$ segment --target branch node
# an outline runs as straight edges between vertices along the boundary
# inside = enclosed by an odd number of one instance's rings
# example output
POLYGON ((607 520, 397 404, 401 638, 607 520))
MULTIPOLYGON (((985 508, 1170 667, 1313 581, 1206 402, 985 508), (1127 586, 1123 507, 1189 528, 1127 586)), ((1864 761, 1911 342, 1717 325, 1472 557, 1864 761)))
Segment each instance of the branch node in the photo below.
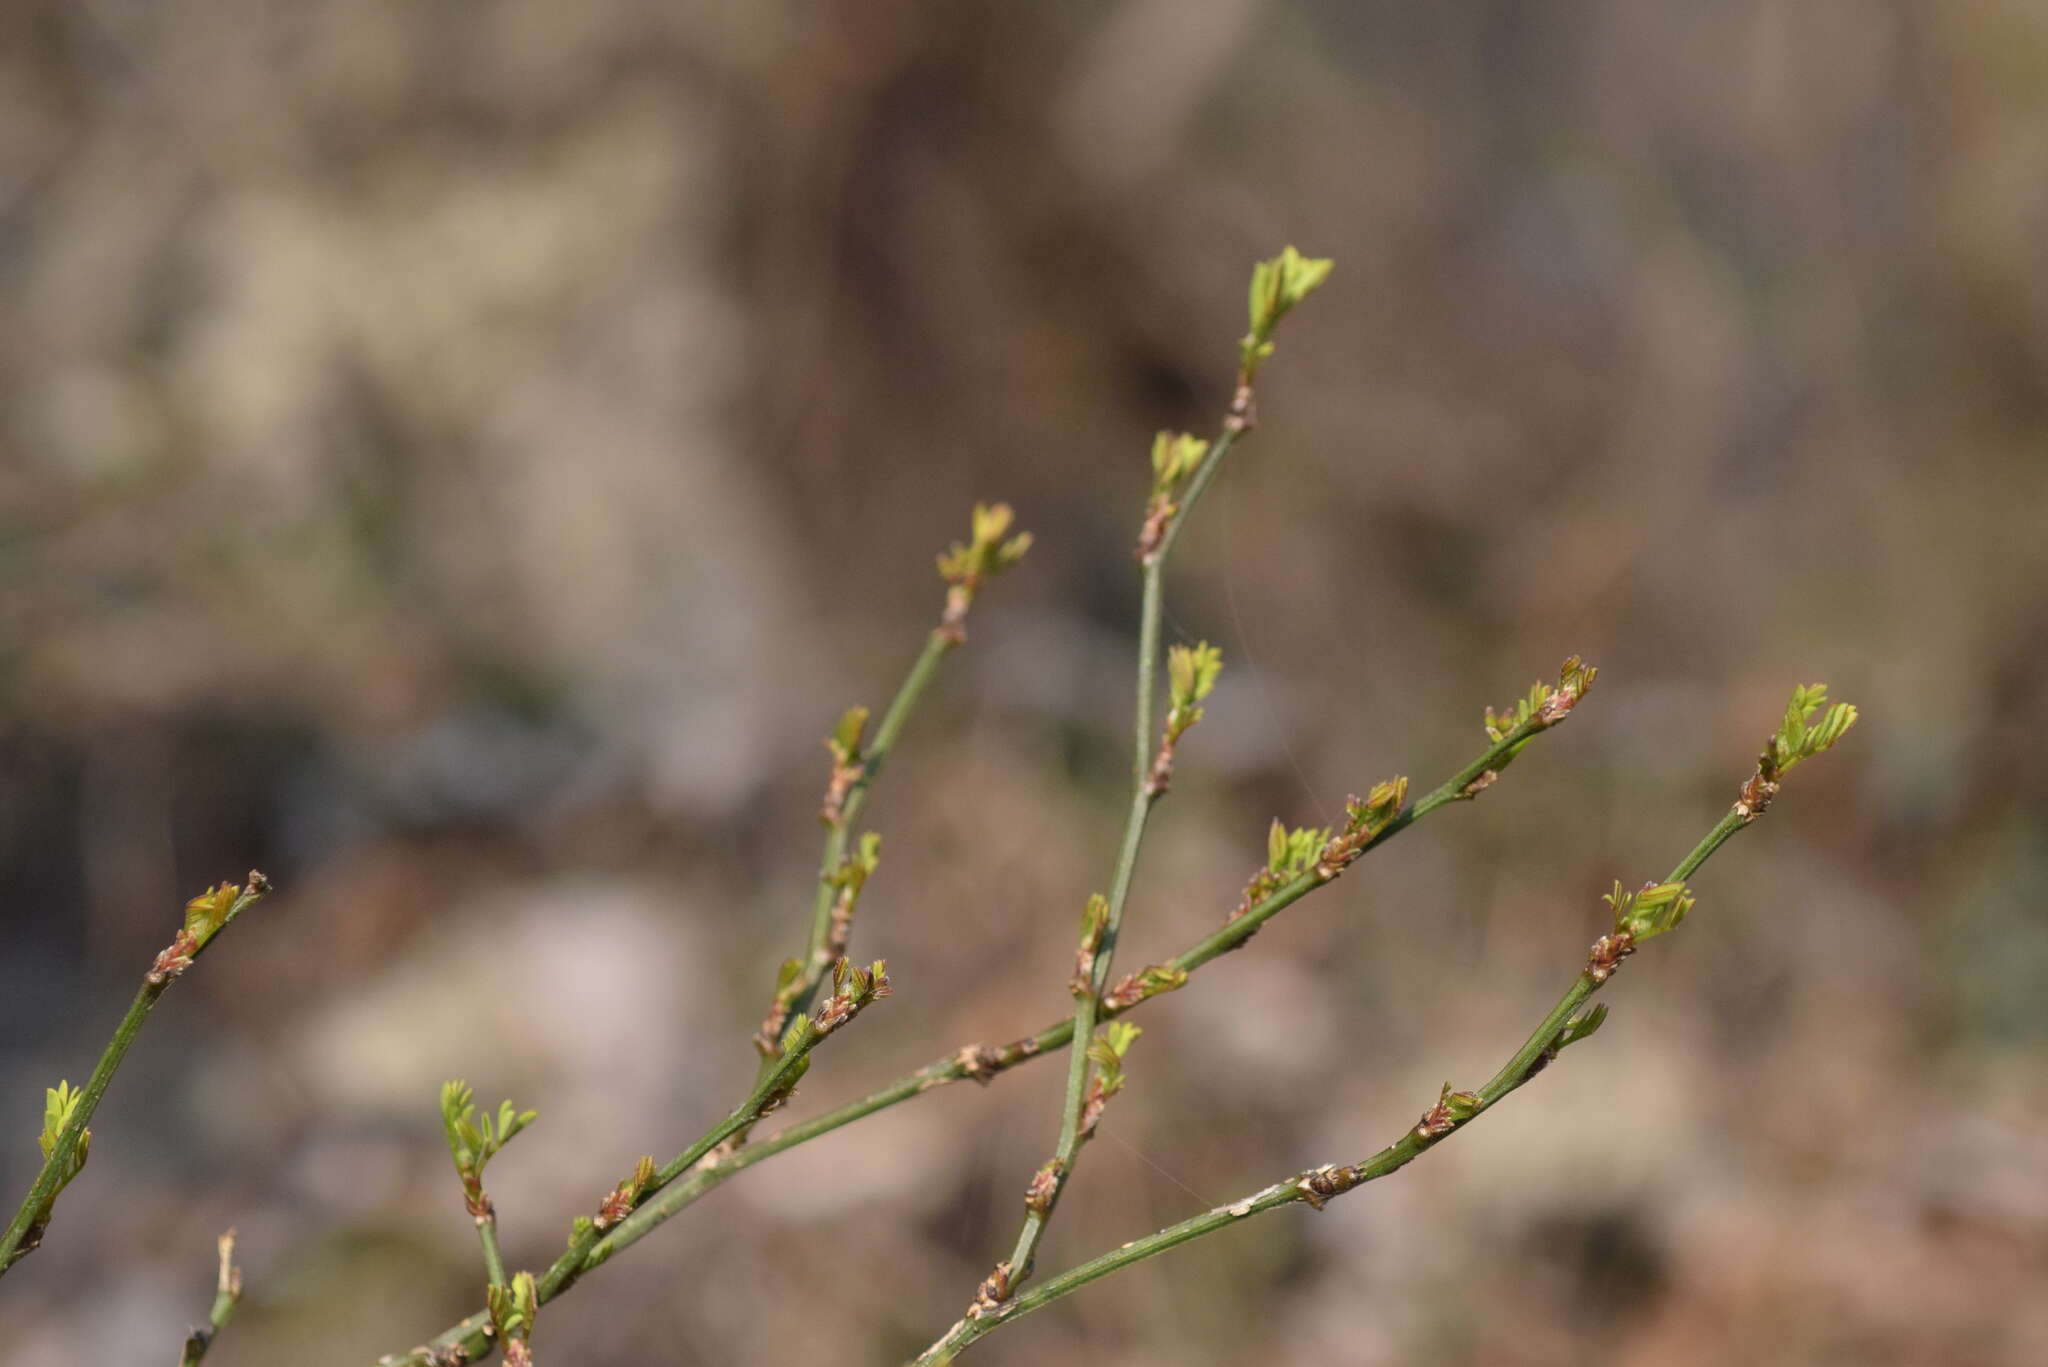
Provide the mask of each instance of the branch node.
POLYGON ((978 1320, 999 1311, 1010 1295, 1012 1284, 1012 1265, 1007 1259, 998 1263, 978 1287, 974 1299, 966 1313, 967 1320, 978 1320))
POLYGON ((1499 771, 1495 769, 1487 769, 1460 790, 1456 796, 1460 800, 1470 800, 1494 784, 1499 779, 1499 771))
POLYGON ((1001 1061, 1000 1052, 992 1046, 981 1044, 971 1044, 959 1050, 954 1057, 954 1062, 964 1076, 983 1086, 987 1085, 999 1070, 1001 1061))
MULTIPOLYGON (((1296 1184, 1302 1200, 1319 1212, 1329 1199, 1341 1194, 1355 1184, 1351 1170, 1334 1165, 1326 1164, 1299 1176, 1296 1184)), ((1231 1208, 1233 1216, 1239 1213, 1239 1208, 1231 1208)), ((1243 1205, 1247 1214, 1249 1206, 1248 1202, 1243 1205)))
POLYGON ((1620 962, 1636 950, 1635 936, 1626 931, 1618 931, 1600 938, 1591 948, 1585 973, 1594 984, 1604 984, 1619 966, 1620 962))
POLYGON ((161 986, 176 978, 190 967, 200 944, 192 931, 181 927, 169 946, 158 953, 144 981, 153 986, 161 986))

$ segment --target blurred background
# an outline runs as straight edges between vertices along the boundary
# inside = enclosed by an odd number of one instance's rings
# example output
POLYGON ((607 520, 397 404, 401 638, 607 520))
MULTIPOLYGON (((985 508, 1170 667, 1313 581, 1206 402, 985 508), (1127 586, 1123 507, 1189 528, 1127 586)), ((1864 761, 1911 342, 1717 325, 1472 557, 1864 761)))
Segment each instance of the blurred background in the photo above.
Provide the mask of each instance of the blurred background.
MULTIPOLYGON (((1603 667, 1594 696, 1478 802, 1434 817, 1138 1017, 1148 1032, 1040 1260, 1048 1272, 1315 1163, 1361 1158, 1504 1060, 1582 963, 1611 881, 1659 877, 1726 808, 1793 683, 1825 678, 1865 721, 1698 878, 1694 919, 1618 976, 1608 1029, 1453 1145, 1318 1214, 1289 1210, 1159 1259, 989 1338, 977 1363, 2030 1364, 2048 1361, 2048 788, 2035 739, 2048 698, 2048 9, 2019 0, 1717 5, 1164 0, 1039 4, 11 0, 0 13, 0 1164, 9 1208, 32 1174, 43 1087, 85 1075, 186 897, 256 864, 280 886, 166 998, 97 1118, 91 1164, 0 1299, 10 1367, 168 1360, 210 1299, 214 1234, 239 1227, 249 1295, 210 1363, 358 1364, 419 1342, 479 1303, 480 1268, 434 1105, 448 1076, 542 1113, 489 1174, 511 1262, 538 1267, 642 1151, 666 1159, 743 1095, 775 967, 804 934, 830 723, 847 703, 885 704, 940 607, 931 561, 979 499, 1009 499, 1038 546, 988 594, 867 810, 885 842, 855 950, 889 957, 898 994, 821 1054, 790 1116, 842 1102, 967 1041, 1006 1039, 1063 1014, 1077 908, 1108 876, 1124 795, 1138 523, 1155 427, 1212 431, 1227 399, 1250 262, 1290 241, 1339 267, 1281 334, 1261 418, 1181 544, 1167 593, 1171 638, 1220 642, 1230 666, 1152 828, 1124 946, 1129 968, 1175 953, 1232 907, 1273 817, 1314 824, 1390 773, 1431 788, 1485 746, 1479 718, 1579 651, 1603 667)), ((1051 1148, 1058 1066, 932 1094, 747 1173, 541 1314, 541 1362, 897 1364, 952 1320, 1015 1231, 1025 1179, 1051 1148)))

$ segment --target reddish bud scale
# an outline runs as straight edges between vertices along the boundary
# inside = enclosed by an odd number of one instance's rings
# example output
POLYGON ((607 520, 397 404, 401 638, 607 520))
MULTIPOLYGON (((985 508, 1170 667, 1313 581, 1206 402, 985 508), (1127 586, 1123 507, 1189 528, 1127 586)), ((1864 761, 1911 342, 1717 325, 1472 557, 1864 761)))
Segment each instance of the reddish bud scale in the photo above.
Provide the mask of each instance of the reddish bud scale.
POLYGON ((967 1319, 979 1319, 997 1311, 1011 1294, 1012 1272, 1011 1264, 1006 1260, 998 1263, 977 1289, 976 1295, 967 1312, 967 1319))
POLYGON ((971 575, 949 587, 939 627, 935 630, 937 637, 951 647, 958 647, 966 642, 965 624, 981 577, 977 575, 971 575))
POLYGON ((1741 788, 1735 810, 1745 823, 1753 820, 1767 809, 1779 789, 1778 783, 1765 775, 1764 767, 1760 765, 1759 770, 1748 779, 1741 788))
POLYGON ((754 1039, 757 1049, 766 1057, 772 1058, 779 1055, 781 1034, 787 1024, 791 1002, 783 995, 778 994, 754 1039))
POLYGON ((1106 1091, 1099 1074, 1091 1080, 1084 1102, 1079 1121, 1077 1136, 1081 1142, 1092 1138, 1107 1104, 1110 1092, 1106 1091))
POLYGON ((828 786, 820 808, 820 821, 827 826, 836 826, 843 817, 846 800, 853 786, 863 776, 865 765, 857 763, 835 763, 828 781, 828 786))
POLYGON ((1136 550, 1137 558, 1144 563, 1149 563, 1156 557, 1172 518, 1177 510, 1177 505, 1164 495, 1155 493, 1148 503, 1136 550))
POLYGON ((1460 799, 1472 799, 1495 783, 1499 777, 1498 770, 1488 769, 1483 772, 1464 787, 1457 795, 1460 799))
POLYGON ((1156 799, 1166 793, 1170 787, 1174 766, 1177 741, 1170 730, 1162 742, 1148 774, 1145 784, 1145 793, 1150 798, 1156 799))
POLYGON ((153 986, 160 986, 179 976, 190 966, 199 947, 197 939, 189 930, 181 928, 176 934, 171 944, 159 952, 146 976, 146 982, 153 986))
POLYGON ((1605 983, 1624 959, 1635 951, 1635 937, 1627 931, 1618 931, 1595 942, 1590 951, 1586 974, 1595 985, 1605 983))
POLYGON ((1417 1138, 1426 1141, 1438 1138, 1454 1129, 1465 1119, 1476 1113, 1480 1099, 1473 1093, 1449 1093, 1422 1115, 1413 1132, 1417 1138))
POLYGON ((821 957, 831 961, 843 957, 850 941, 850 932, 859 895, 858 885, 843 885, 834 900, 830 913, 827 939, 821 950, 821 957))
POLYGON ((1544 727, 1554 725, 1568 715, 1576 705, 1581 695, 1576 691, 1560 690, 1547 697, 1538 707, 1533 718, 1544 727))
POLYGON ((1025 1203, 1028 1210, 1041 1215, 1049 1211, 1060 1190, 1063 1166, 1056 1157, 1049 1161, 1037 1171, 1026 1188, 1025 1203))
POLYGON ((1232 401, 1223 424, 1226 431, 1240 435, 1256 426, 1257 420, 1255 397, 1248 374, 1241 373, 1232 401))
POLYGON ((1146 989, 1138 974, 1126 974, 1103 995, 1102 1004, 1108 1011, 1119 1012, 1129 1009, 1145 999, 1147 995, 1146 989))

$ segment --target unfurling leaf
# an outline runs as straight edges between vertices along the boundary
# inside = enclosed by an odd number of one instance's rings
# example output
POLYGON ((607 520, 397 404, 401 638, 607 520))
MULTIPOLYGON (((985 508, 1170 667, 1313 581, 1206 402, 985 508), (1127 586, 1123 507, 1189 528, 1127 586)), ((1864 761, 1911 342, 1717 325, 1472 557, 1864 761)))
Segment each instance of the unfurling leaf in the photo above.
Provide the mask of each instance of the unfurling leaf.
POLYGON ((1199 704, 1213 689, 1222 668, 1221 649, 1202 641, 1193 647, 1176 645, 1168 649, 1170 705, 1165 728, 1165 740, 1170 747, 1189 729, 1202 720, 1205 711, 1199 704))
POLYGON ((1831 748, 1858 720, 1858 709, 1844 702, 1828 706, 1827 686, 1823 683, 1796 686, 1780 728, 1767 745, 1762 767, 1766 778, 1774 778, 1803 760, 1831 748), (1823 712, 1818 721, 1813 719, 1816 712, 1823 712))
POLYGON ((1615 933, 1629 935, 1637 945, 1675 928, 1684 918, 1694 903, 1694 897, 1683 882, 1651 884, 1635 892, 1625 891, 1617 881, 1613 891, 1603 897, 1614 911, 1615 933))
POLYGON ((844 765, 852 764, 860 758, 864 731, 870 714, 868 707, 855 705, 843 713, 827 743, 837 763, 844 765))
POLYGON ((1461 1123, 1477 1114, 1484 1104, 1483 1097, 1468 1091, 1453 1091, 1450 1082, 1444 1082, 1441 1093, 1439 1103, 1453 1123, 1461 1123))
MULTIPOLYGON (((70 1124, 83 1099, 83 1090, 71 1087, 68 1081, 60 1081, 57 1087, 46 1089, 46 1105, 39 1146, 45 1161, 51 1157, 65 1128, 70 1124)), ((82 1169, 87 1160, 92 1132, 87 1128, 82 1130, 63 1171, 58 1174, 57 1189, 61 1191, 82 1169)))
POLYGON ((985 505, 976 503, 971 514, 971 540, 965 544, 957 543, 938 557, 939 572, 946 582, 973 590, 988 578, 1013 566, 1021 560, 1033 542, 1029 531, 1007 536, 1014 519, 1013 510, 1006 504, 985 505))
POLYGON ((494 1119, 488 1112, 479 1118, 475 1108, 473 1091, 465 1081, 451 1080, 442 1086, 440 1108, 451 1156, 466 1185, 479 1179, 486 1164, 517 1134, 537 1118, 536 1110, 518 1111, 509 1099, 502 1102, 494 1119))
POLYGON ((1103 1027, 1086 1051, 1097 1070, 1097 1083, 1101 1097, 1113 1096, 1124 1084, 1123 1062, 1132 1044, 1142 1033, 1141 1028, 1126 1021, 1115 1021, 1103 1027))
POLYGON ((50 1156, 63 1129, 69 1122, 83 1096, 82 1090, 72 1088, 68 1082, 61 1080, 57 1087, 46 1089, 46 1107, 43 1128, 39 1142, 44 1159, 50 1156))
POLYGON ((1210 442, 1190 434, 1161 431, 1155 437, 1151 459, 1154 476, 1153 493, 1162 498, 1172 498, 1179 484, 1194 472, 1208 451, 1210 442))
POLYGON ((1364 799, 1353 797, 1347 801, 1347 834, 1365 833, 1376 837, 1398 813, 1405 802, 1408 780, 1404 775, 1375 784, 1364 799))
POLYGON ((1273 352, 1272 334, 1280 320, 1327 278, 1335 263, 1330 259, 1305 258, 1290 244, 1276 258, 1256 263, 1252 274, 1249 295, 1250 330, 1240 345, 1243 380, 1250 384, 1260 366, 1273 352))
POLYGON ((848 855, 839 866, 825 879, 832 887, 850 890, 857 894, 878 866, 881 836, 874 832, 865 832, 862 836, 856 851, 848 855))
POLYGON ((1171 699, 1175 707, 1186 706, 1206 698, 1213 689, 1222 668, 1221 649, 1206 642, 1201 642, 1192 647, 1176 645, 1169 649, 1168 660, 1171 699))
POLYGON ((487 1290, 487 1302, 490 1316, 501 1337, 507 1340, 525 1341, 531 1335, 538 1307, 537 1284, 530 1272, 519 1272, 513 1277, 509 1285, 492 1285, 487 1290))
POLYGON ((1098 945, 1109 918, 1109 904, 1104 896, 1098 893, 1091 895, 1083 910, 1080 926, 1080 938, 1083 945, 1091 949, 1098 945))
POLYGON ((1291 831, 1276 819, 1269 830, 1268 855, 1268 872, 1283 880, 1304 872, 1313 865, 1318 854, 1332 833, 1328 828, 1298 828, 1291 831))
POLYGON ((252 870, 245 886, 223 883, 189 900, 184 909, 183 928, 194 941, 188 955, 203 947, 228 923, 270 890, 270 882, 260 872, 252 870))

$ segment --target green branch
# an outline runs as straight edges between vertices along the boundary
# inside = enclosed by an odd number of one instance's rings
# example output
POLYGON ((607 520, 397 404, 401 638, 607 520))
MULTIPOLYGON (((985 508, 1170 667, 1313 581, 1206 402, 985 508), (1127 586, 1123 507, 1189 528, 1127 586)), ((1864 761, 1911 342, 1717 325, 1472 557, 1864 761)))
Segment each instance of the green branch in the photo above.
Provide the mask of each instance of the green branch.
MULTIPOLYGON (((875 1001, 892 993, 883 960, 863 970, 841 960, 834 973, 835 992, 814 1015, 798 1016, 785 1032, 775 1064, 744 1101, 668 1163, 657 1168, 651 1157, 641 1157, 633 1173, 601 1200, 597 1215, 574 1219, 568 1248, 533 1284, 533 1305, 544 1305, 576 1283, 582 1275, 641 1238, 689 1202, 674 1199, 690 1185, 676 1180, 786 1102, 807 1070, 811 1052, 875 1001)), ((380 1359, 380 1367, 448 1367, 477 1360, 490 1349, 492 1316, 488 1310, 473 1314, 409 1353, 380 1359)), ((750 1153, 749 1149, 727 1149, 727 1161, 750 1153)))
POLYGON ((1187 435, 1159 434, 1152 451, 1153 485, 1137 541, 1142 583, 1133 737, 1132 790, 1108 896, 1092 904, 1084 922, 1073 990, 1076 1000, 1070 1031, 1069 1067, 1055 1151, 1027 1186, 1024 1221, 1010 1256, 997 1264, 978 1289, 968 1319, 1009 1298, 1029 1277, 1046 1227, 1106 1101, 1122 1082, 1121 1059, 1129 1037, 1097 1039, 1096 1028, 1151 807, 1167 792, 1179 736, 1200 717, 1199 701, 1213 685, 1221 657, 1207 644, 1177 652, 1173 672, 1173 706, 1164 732, 1155 743, 1153 720, 1166 563, 1193 510, 1239 439, 1256 423, 1253 384, 1258 368, 1272 352, 1272 332, 1281 318, 1326 279, 1332 263, 1305 259, 1290 245, 1276 259, 1255 266, 1250 295, 1250 332, 1242 344, 1236 389, 1218 437, 1209 443, 1187 435))
POLYGON ((1775 736, 1738 801, 1663 881, 1629 894, 1618 887, 1607 899, 1614 916, 1614 930, 1593 945, 1587 965, 1513 1056, 1478 1092, 1453 1091, 1447 1082, 1438 1099, 1399 1139, 1354 1165, 1328 1165, 1302 1172, 1243 1198, 1134 1241, 1051 1278, 1038 1287, 967 1318, 915 1360, 913 1367, 943 1367, 978 1338, 1112 1273, 1265 1212, 1301 1202, 1317 1210, 1330 1199, 1397 1171, 1532 1079, 1565 1048, 1593 1034, 1606 1019, 1605 1007, 1581 1010, 1639 944, 1678 926, 1693 903, 1685 882, 1734 834, 1752 824, 1762 810, 1754 800, 1759 782, 1775 788, 1779 775, 1798 761, 1825 750, 1855 723, 1856 709, 1839 703, 1816 724, 1810 718, 1825 702, 1825 690, 1817 685, 1796 692, 1790 714, 1801 728, 1789 741, 1775 736))
POLYGON ((536 1111, 517 1111, 510 1100, 502 1101, 495 1118, 488 1112, 478 1117, 471 1088, 464 1082, 452 1079, 441 1088, 440 1109, 449 1150, 464 1192, 465 1206, 477 1228, 489 1289, 501 1292, 509 1283, 498 1240, 495 1210, 481 1180, 487 1164, 513 1137, 536 1119, 536 1111))
POLYGON ((187 902, 180 927, 170 944, 158 954, 83 1089, 72 1089, 66 1081, 48 1092, 42 1141, 43 1163, 20 1207, 0 1239, 0 1276, 39 1245, 60 1192, 84 1168, 91 1137, 89 1123, 113 1078, 158 1000, 225 926, 270 890, 268 878, 252 869, 245 887, 224 883, 187 902))
MULTIPOLYGON (((1022 1064, 1057 1052, 1071 1041, 1074 1022, 1070 1015, 1002 1046, 971 1044, 941 1057, 852 1102, 705 1161, 689 1163, 687 1175, 663 1191, 660 1202, 646 1205, 636 1239, 753 1165, 938 1088, 971 1079, 984 1084, 1022 1064)), ((1113 1019, 1182 984, 1195 971, 1248 941, 1271 917, 1332 880, 1309 868, 1256 899, 1247 899, 1225 924, 1162 965, 1129 975, 1108 991, 1101 1015, 1113 1019)), ((1535 736, 1560 722, 1581 698, 1595 671, 1569 660, 1561 676, 1575 685, 1569 704, 1553 703, 1492 734, 1493 744, 1444 783, 1392 817, 1359 852, 1376 848, 1432 813, 1485 791, 1535 736)), ((389 1367, 428 1367, 431 1351, 460 1346, 481 1352, 488 1315, 478 1311, 389 1367)), ((570 1284, 566 1279, 544 1287, 543 1301, 570 1284)), ((700 1159, 721 1141, 695 1146, 700 1159)))
POLYGON ((1014 514, 1006 504, 974 507, 969 542, 955 544, 938 558, 939 573, 949 587, 939 625, 933 629, 870 739, 866 734, 868 709, 854 706, 842 716, 826 746, 835 760, 819 815, 826 828, 806 952, 783 963, 768 1014, 754 1040, 763 1057, 757 1082, 773 1070, 786 1022, 810 1009, 827 973, 846 952, 854 910, 867 876, 875 870, 880 839, 868 834, 856 846, 852 838, 869 791, 945 657, 965 642, 968 612, 987 581, 1017 564, 1032 545, 1029 532, 1010 534, 1014 514))

